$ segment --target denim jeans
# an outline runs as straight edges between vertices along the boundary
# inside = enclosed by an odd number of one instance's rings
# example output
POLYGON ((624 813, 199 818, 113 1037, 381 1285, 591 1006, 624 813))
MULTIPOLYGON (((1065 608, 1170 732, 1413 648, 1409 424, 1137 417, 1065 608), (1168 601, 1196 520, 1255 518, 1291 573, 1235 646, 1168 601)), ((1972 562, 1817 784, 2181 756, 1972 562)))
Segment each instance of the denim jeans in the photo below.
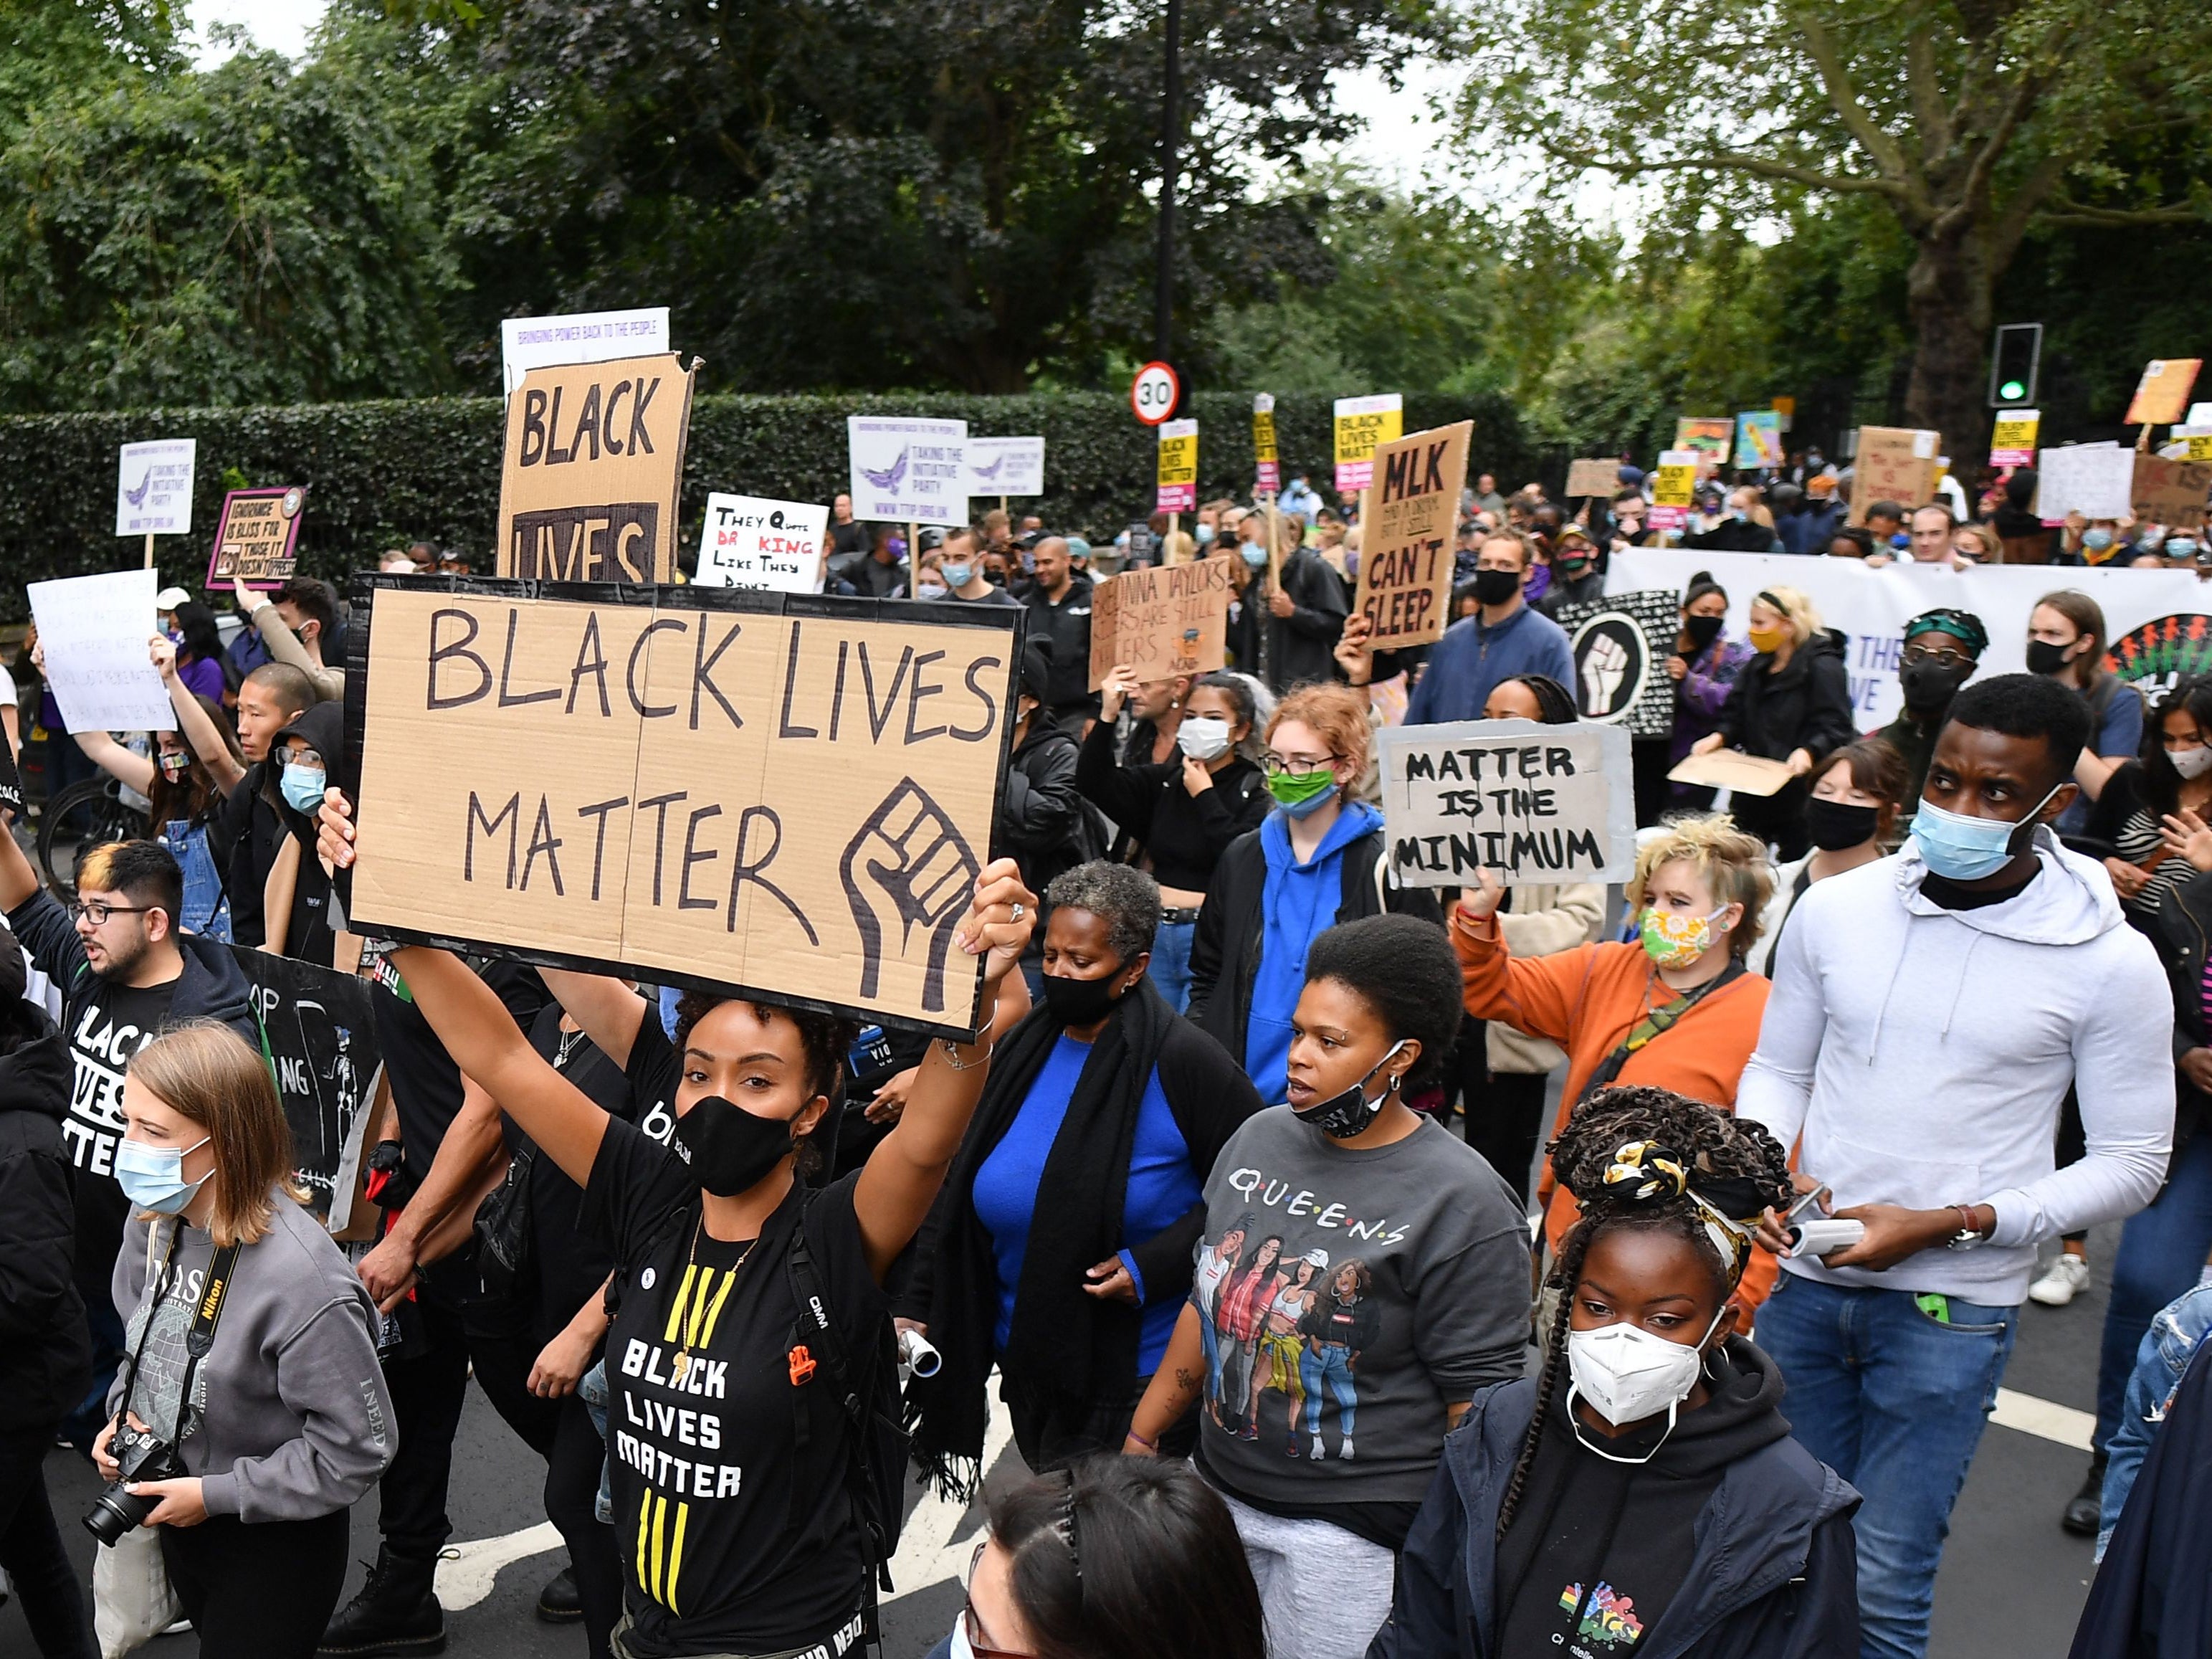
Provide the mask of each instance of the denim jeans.
POLYGON ((1195 921, 1161 923, 1156 931, 1147 975, 1174 1011, 1181 1014, 1187 1006, 1191 984, 1189 959, 1196 925, 1195 921))
POLYGON ((1911 1291, 1838 1287, 1784 1272, 1757 1320, 1757 1340, 1781 1370, 1795 1438, 1861 1492, 1864 1502, 1855 1517, 1863 1659, 1918 1659, 1927 1650, 1936 1576, 1952 1511, 2015 1340, 2019 1309, 1949 1301, 1948 1326, 1920 1310, 1911 1291))
POLYGON ((2212 1285, 2194 1287, 2156 1315, 2138 1350, 2133 1372, 2126 1381, 2121 1417, 2105 1446, 2110 1459, 2101 1487, 2100 1529, 2095 1559, 2102 1561, 2118 1519, 2178 1386, 2212 1322, 2212 1285))
POLYGON ((1325 1383, 1337 1405, 1340 1433, 1348 1440, 1353 1436, 1356 1413, 1356 1388, 1351 1369, 1348 1350, 1341 1345, 1310 1342, 1300 1361, 1301 1382, 1305 1393, 1305 1417, 1308 1433, 1319 1437, 1323 1407, 1322 1389, 1325 1383))
POLYGON ((2212 1127, 2194 1135, 2173 1159, 2167 1182, 2151 1205, 2125 1222, 2114 1260, 2112 1291, 2104 1325, 2100 1363, 2094 1446, 2100 1454, 2107 1450, 2119 1425, 2126 1388, 2142 1342, 2155 1314, 2196 1285, 2212 1246, 2212 1127))

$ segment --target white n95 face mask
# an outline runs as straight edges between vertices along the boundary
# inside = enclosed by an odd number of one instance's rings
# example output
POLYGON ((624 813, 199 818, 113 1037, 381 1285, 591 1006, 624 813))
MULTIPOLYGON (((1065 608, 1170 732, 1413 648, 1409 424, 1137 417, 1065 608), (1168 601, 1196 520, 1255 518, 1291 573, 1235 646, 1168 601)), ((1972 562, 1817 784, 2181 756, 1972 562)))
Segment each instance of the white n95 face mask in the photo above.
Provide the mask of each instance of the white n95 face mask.
MULTIPOLYGON (((1697 1345, 1680 1344, 1625 1321, 1594 1329, 1569 1331, 1567 1348, 1572 1392, 1582 1395, 1614 1427, 1640 1422, 1663 1411, 1672 1413, 1695 1386, 1703 1366, 1704 1347, 1725 1311, 1725 1304, 1697 1345)), ((1613 1456, 1585 1438, 1584 1443, 1602 1455, 1613 1456)), ((1613 1461, 1644 1462, 1647 1457, 1613 1461)))

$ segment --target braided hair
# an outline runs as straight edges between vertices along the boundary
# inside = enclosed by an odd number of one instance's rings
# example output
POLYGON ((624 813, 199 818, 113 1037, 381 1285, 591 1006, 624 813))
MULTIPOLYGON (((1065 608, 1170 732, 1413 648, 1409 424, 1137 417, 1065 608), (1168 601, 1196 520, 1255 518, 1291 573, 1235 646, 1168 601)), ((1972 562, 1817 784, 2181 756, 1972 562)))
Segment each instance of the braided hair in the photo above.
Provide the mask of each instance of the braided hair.
POLYGON ((1619 1085, 1598 1091, 1581 1104, 1548 1149, 1553 1174, 1583 1206, 1583 1217, 1565 1240, 1547 1283, 1562 1291, 1547 1336, 1534 1411, 1501 1503, 1496 1535, 1502 1540, 1518 1508, 1563 1372, 1576 1284, 1594 1241, 1615 1229, 1668 1232, 1689 1242, 1707 1261, 1723 1297, 1735 1289, 1750 1245, 1726 1224, 1748 1224, 1765 1207, 1786 1204, 1792 1186, 1785 1152, 1763 1126, 1732 1116, 1670 1091, 1650 1085, 1619 1085))

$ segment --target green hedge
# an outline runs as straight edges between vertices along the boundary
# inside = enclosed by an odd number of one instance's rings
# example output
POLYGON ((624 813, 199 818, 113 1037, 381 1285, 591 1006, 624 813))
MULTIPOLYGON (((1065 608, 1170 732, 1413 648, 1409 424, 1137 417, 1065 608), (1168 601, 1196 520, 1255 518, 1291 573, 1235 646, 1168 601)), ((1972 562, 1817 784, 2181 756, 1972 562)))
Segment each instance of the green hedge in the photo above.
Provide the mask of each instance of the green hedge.
MULTIPOLYGON (((420 537, 477 550, 487 570, 497 514, 501 441, 498 401, 452 398, 298 406, 81 414, 0 418, 0 556, 16 580, 0 596, 0 619, 20 620, 28 612, 21 582, 136 564, 140 545, 112 536, 117 448, 122 442, 189 435, 198 440, 192 536, 156 542, 163 578, 194 588, 203 578, 227 477, 256 486, 306 483, 310 490, 301 544, 304 568, 332 579, 371 563, 380 550, 420 537)), ((785 499, 824 501, 846 486, 848 414, 898 413, 965 418, 975 435, 1045 434, 1048 494, 1030 504, 1054 527, 1108 538, 1149 508, 1153 485, 1154 443, 1121 395, 1041 392, 1016 397, 703 397, 694 405, 679 546, 696 546, 707 492, 715 488, 785 499)), ((1474 468, 1506 474, 1508 488, 1538 467, 1511 407, 1501 398, 1408 395, 1407 429, 1474 419, 1474 468)), ((1222 392, 1193 398, 1200 427, 1201 498, 1249 495, 1252 476, 1249 395, 1222 392)), ((1286 477, 1302 468, 1324 490, 1331 477, 1330 399, 1316 395, 1282 395, 1276 403, 1277 426, 1286 477)))

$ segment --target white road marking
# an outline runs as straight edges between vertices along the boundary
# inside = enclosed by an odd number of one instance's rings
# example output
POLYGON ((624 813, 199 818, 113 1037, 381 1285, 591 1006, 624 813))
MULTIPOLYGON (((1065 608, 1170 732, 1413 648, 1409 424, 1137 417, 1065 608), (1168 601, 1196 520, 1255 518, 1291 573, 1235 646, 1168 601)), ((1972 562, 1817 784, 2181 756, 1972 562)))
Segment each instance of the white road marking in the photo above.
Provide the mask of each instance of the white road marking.
POLYGON ((2091 1451, 2095 1415, 2024 1394, 2000 1388, 1990 1420, 1997 1425, 2033 1435, 2084 1453, 2091 1451))
MULTIPOLYGON (((887 1604, 915 1592, 958 1577, 966 1569, 971 1547, 968 1540, 951 1542, 968 1509, 931 1492, 927 1493, 904 1522, 899 1547, 890 1567, 896 1590, 885 1599, 887 1604)), ((981 1467, 987 1474, 1012 1441, 1010 1414, 994 1387, 981 1467)))
POLYGON ((435 1592, 440 1603, 450 1613, 473 1607, 489 1595, 500 1571, 507 1565, 562 1547, 563 1540, 557 1528, 549 1521, 517 1532, 450 1547, 441 1553, 435 1572, 435 1592))

